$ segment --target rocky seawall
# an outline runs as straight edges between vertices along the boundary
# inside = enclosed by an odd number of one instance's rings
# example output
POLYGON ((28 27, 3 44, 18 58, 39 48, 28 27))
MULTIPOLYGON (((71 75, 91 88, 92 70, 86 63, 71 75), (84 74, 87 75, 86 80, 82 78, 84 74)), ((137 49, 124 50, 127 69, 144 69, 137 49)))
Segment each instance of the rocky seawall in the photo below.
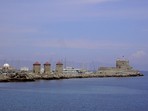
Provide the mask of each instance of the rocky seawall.
POLYGON ((35 79, 33 78, 34 77, 28 74, 19 74, 15 73, 17 74, 1 74, 0 77, 0 82, 22 82, 35 81, 35 79))
POLYGON ((21 74, 15 73, 17 74, 1 74, 0 77, 0 82, 26 82, 40 80, 51 80, 64 79, 79 78, 96 78, 111 77, 131 77, 144 76, 143 74, 139 73, 119 74, 67 74, 53 75, 49 75, 43 74, 37 75, 32 73, 32 74, 25 73, 21 74))

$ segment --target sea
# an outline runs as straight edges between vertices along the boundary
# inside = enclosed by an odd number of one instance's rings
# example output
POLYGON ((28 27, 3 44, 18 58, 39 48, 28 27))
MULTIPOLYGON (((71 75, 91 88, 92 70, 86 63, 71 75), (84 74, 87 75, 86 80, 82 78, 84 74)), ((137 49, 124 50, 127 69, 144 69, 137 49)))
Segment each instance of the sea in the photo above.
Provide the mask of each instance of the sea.
POLYGON ((33 82, 16 82, 0 83, 0 111, 148 111, 148 72, 144 71, 146 72, 141 72, 145 75, 144 76, 138 77, 123 77, 101 78, 89 78, 73 79, 53 80, 40 80, 33 82))

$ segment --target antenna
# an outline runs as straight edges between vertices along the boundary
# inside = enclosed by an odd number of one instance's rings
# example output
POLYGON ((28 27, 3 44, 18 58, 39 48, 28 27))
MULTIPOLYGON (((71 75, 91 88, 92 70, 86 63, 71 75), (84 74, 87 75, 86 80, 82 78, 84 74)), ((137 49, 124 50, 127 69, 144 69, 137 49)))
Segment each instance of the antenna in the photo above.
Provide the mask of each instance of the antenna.
POLYGON ((64 68, 66 68, 67 62, 66 57, 65 56, 64 63, 64 68))

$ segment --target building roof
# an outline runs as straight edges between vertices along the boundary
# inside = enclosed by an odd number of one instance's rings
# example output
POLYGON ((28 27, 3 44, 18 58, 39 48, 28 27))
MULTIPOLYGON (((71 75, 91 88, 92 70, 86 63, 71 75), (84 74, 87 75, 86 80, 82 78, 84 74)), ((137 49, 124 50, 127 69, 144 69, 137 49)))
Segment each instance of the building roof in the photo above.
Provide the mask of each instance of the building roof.
POLYGON ((45 65, 52 65, 48 62, 47 62, 45 63, 43 64, 45 65))
POLYGON ((63 63, 59 61, 55 64, 58 65, 63 65, 63 63))
POLYGON ((7 63, 6 63, 2 66, 5 67, 9 67, 11 66, 7 63))
POLYGON ((33 64, 34 65, 41 65, 38 61, 33 64))

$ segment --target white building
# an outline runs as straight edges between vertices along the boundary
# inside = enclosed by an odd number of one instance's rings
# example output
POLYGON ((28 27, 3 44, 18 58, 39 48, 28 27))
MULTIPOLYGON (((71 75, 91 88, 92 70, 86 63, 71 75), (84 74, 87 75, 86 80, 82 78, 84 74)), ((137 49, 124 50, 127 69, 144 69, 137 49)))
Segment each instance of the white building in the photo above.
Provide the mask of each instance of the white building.
POLYGON ((63 69, 63 73, 66 74, 78 74, 82 71, 80 69, 76 69, 72 67, 67 67, 63 69))
POLYGON ((29 70, 29 68, 27 67, 21 67, 20 70, 22 72, 28 72, 29 70))
POLYGON ((1 74, 8 73, 14 73, 15 72, 15 68, 11 67, 8 63, 6 63, 0 68, 0 72, 1 74))

